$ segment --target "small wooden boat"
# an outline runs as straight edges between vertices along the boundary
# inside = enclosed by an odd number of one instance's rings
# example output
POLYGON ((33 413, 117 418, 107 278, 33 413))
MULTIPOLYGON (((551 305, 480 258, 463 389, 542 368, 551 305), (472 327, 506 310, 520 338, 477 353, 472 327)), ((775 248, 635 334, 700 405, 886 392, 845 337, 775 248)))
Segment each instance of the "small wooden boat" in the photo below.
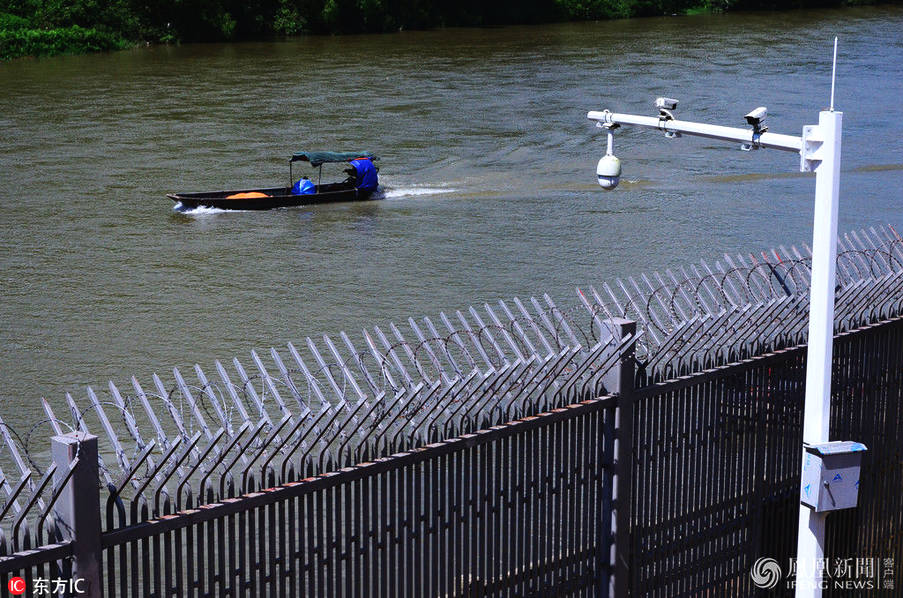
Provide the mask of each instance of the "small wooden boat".
POLYGON ((205 192, 187 192, 167 194, 167 197, 180 204, 183 209, 205 207, 229 210, 266 210, 286 207, 369 200, 377 197, 378 180, 377 175, 378 169, 372 163, 380 158, 369 152, 298 152, 290 158, 290 181, 293 181, 292 164, 296 161, 305 161, 320 169, 320 176, 316 185, 307 184, 307 192, 299 192, 298 182, 292 186, 205 192), (348 162, 351 167, 346 171, 350 176, 346 181, 320 184, 323 163, 348 162))
POLYGON ((293 195, 291 187, 282 187, 225 191, 166 194, 171 199, 179 203, 187 210, 202 207, 236 210, 265 210, 284 207, 367 200, 373 195, 373 191, 363 191, 348 183, 318 184, 315 194, 293 195), (262 194, 256 197, 247 197, 251 194, 262 194))

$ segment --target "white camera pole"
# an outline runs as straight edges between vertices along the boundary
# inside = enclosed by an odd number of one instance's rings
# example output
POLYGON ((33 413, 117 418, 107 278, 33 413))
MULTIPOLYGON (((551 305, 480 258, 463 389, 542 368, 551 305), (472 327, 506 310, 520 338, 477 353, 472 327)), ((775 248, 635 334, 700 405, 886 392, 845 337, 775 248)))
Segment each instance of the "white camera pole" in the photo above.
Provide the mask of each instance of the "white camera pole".
MULTIPOLYGON (((683 134, 740 143, 743 150, 767 148, 798 152, 801 158, 800 171, 816 173, 806 385, 803 430, 803 445, 827 442, 829 437, 832 348, 834 325, 834 298, 841 143, 842 113, 833 110, 834 86, 832 73, 831 107, 820 112, 818 125, 805 125, 801 138, 765 132, 757 120, 751 130, 675 120, 669 111, 662 110, 659 117, 612 113, 607 110, 588 112, 587 117, 602 127, 609 125, 631 125, 662 130, 669 138, 683 134)), ((824 549, 825 513, 819 513, 801 504, 800 509, 797 561, 796 598, 818 598, 822 596, 824 549)), ((746 117, 751 118, 760 110, 764 117, 764 109, 758 109, 746 117)), ((836 66, 836 37, 834 54, 836 66)))

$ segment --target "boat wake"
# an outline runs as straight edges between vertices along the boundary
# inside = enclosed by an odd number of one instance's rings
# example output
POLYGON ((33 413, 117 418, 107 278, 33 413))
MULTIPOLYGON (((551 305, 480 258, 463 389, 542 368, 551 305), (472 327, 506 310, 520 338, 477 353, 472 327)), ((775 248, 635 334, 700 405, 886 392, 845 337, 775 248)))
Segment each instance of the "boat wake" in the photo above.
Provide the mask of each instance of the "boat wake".
POLYGON ((427 195, 437 195, 450 193, 454 193, 458 189, 447 187, 432 187, 411 186, 407 187, 390 187, 382 190, 382 199, 394 199, 427 195))
POLYGON ((199 215, 218 214, 227 213, 233 211, 239 211, 237 210, 227 210, 219 208, 200 206, 193 208, 186 207, 181 203, 176 203, 172 210, 182 214, 194 216, 199 215))

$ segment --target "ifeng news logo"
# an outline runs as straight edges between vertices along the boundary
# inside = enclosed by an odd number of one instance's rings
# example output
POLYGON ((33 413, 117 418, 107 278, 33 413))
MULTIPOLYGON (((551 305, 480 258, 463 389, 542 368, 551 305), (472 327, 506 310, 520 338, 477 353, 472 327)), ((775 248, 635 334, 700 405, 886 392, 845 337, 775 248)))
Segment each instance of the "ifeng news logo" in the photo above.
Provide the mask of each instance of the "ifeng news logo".
POLYGON ((760 588, 765 589, 772 589, 777 586, 781 578, 782 572, 777 560, 765 557, 757 559, 751 568, 750 575, 755 585, 760 588))
POLYGON ((789 559, 785 571, 775 558, 762 557, 756 560, 750 570, 750 576, 755 586, 762 589, 769 590, 776 588, 784 578, 784 586, 788 589, 802 588, 807 589, 815 588, 845 590, 895 590, 894 559, 870 557, 826 558, 803 562, 793 558, 789 559))

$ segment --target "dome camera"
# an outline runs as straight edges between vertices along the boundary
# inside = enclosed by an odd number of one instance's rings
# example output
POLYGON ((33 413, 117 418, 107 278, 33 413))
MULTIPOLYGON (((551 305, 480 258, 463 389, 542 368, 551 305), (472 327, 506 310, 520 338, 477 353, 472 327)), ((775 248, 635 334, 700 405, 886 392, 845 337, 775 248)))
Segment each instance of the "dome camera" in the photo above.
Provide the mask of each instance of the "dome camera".
POLYGON ((599 160, 597 167, 597 180, 599 185, 605 190, 610 191, 615 189, 619 184, 621 172, 621 164, 619 159, 611 154, 607 154, 599 160))

